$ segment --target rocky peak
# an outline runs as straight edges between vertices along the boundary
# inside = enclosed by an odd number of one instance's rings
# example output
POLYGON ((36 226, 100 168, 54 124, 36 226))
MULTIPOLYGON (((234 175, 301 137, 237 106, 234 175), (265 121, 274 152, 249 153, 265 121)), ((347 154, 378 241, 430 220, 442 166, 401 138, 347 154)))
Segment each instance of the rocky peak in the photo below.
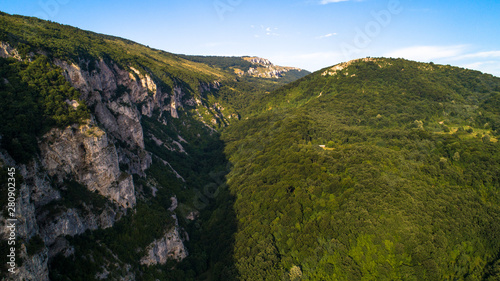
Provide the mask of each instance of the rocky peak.
POLYGON ((252 63, 253 64, 257 64, 265 66, 272 66, 273 64, 267 59, 262 58, 258 57, 243 57, 243 59, 252 63))
POLYGON ((293 67, 287 67, 279 66, 275 65, 268 60, 263 58, 257 57, 243 57, 242 59, 249 62, 253 64, 253 67, 250 67, 246 72, 239 69, 234 69, 235 73, 240 76, 248 75, 248 76, 264 78, 278 78, 283 77, 284 74, 290 71, 294 70, 298 71, 302 71, 302 69, 293 67))

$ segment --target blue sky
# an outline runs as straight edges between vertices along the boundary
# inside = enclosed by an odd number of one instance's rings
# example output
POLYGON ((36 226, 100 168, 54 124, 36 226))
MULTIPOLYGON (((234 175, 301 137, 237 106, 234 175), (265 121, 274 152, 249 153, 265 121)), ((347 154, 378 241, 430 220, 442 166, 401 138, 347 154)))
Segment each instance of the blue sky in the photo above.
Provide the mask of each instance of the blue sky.
POLYGON ((275 64, 300 67, 312 71, 352 59, 369 56, 401 57, 414 60, 467 67, 500 76, 500 0, 469 1, 387 0, 181 0, 145 0, 141 1, 89 0, 84 1, 70 0, 0 0, 0 10, 8 13, 38 17, 96 32, 123 37, 159 49, 174 53, 197 55, 253 55, 270 59, 275 64))

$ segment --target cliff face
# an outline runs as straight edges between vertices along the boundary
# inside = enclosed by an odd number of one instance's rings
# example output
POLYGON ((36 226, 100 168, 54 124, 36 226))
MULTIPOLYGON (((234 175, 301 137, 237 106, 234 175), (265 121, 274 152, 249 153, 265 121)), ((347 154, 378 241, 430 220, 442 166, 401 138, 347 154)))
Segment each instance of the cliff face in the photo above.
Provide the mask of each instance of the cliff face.
MULTIPOLYGON (((60 198, 60 194, 50 186, 45 173, 36 161, 29 165, 19 165, 17 171, 23 178, 24 182, 17 187, 19 191, 16 203, 17 208, 16 217, 18 221, 16 224, 16 233, 18 241, 22 239, 27 241, 40 233, 40 227, 36 215, 36 207, 60 198)), ((17 269, 16 278, 10 278, 10 280, 39 280, 43 281, 48 280, 48 248, 46 247, 32 255, 28 255, 26 245, 21 245, 18 249, 18 258, 23 259, 23 265, 17 269)), ((8 154, 0 153, 0 166, 14 166, 15 163, 8 154)), ((3 238, 7 236, 6 220, 0 214, 0 234, 3 238)))
MULTIPOLYGON (((188 240, 188 234, 179 227, 177 216, 174 214, 172 216, 175 221, 175 225, 165 233, 163 237, 156 240, 147 247, 147 253, 141 260, 141 264, 146 265, 166 264, 169 259, 180 261, 188 256, 188 252, 183 242, 184 240, 188 240), (180 235, 182 231, 184 235, 180 235)), ((170 212, 174 212, 178 205, 176 196, 171 198, 172 204, 169 210, 170 212)))
POLYGON ((102 195, 124 208, 134 207, 136 200, 134 186, 132 180, 132 176, 120 171, 117 151, 114 145, 109 141, 106 133, 96 126, 90 125, 85 125, 77 126, 75 125, 64 130, 54 129, 44 136, 43 140, 40 145, 42 157, 42 163, 50 176, 55 176, 61 181, 71 175, 75 177, 77 181, 83 184, 91 191, 97 191, 102 195))
POLYGON ((178 261, 182 260, 188 256, 188 252, 183 243, 179 230, 178 225, 169 231, 165 233, 164 237, 160 239, 153 242, 147 249, 147 255, 141 259, 141 264, 148 265, 165 264, 169 259, 173 259, 178 261))
MULTIPOLYGON (((172 118, 179 118, 179 109, 188 106, 194 107, 202 105, 201 99, 188 96, 180 86, 174 87, 170 93, 164 92, 154 81, 151 74, 131 67, 127 70, 122 69, 114 63, 101 60, 87 62, 87 71, 73 63, 55 59, 53 63, 61 68, 65 77, 82 95, 81 97, 91 109, 91 119, 82 125, 75 124, 66 128, 54 128, 39 139, 40 154, 30 164, 18 165, 5 153, 0 151, 0 165, 5 166, 15 166, 23 179, 23 184, 19 186, 19 195, 17 199, 19 227, 16 234, 18 240, 27 241, 40 237, 43 244, 35 253, 29 253, 24 243, 19 252, 24 264, 17 269, 16 278, 23 280, 49 280, 49 260, 60 253, 69 257, 76 252, 65 237, 79 235, 89 230, 105 229, 112 227, 119 218, 136 207, 138 193, 135 187, 132 175, 146 177, 145 171, 152 165, 152 154, 145 149, 144 132, 141 122, 142 116, 152 117, 154 112, 166 113, 172 118), (97 206, 84 200, 76 205, 67 205, 65 195, 75 191, 75 184, 91 192, 106 199, 105 205, 97 206), (89 64, 93 64, 95 68, 89 72, 89 64)), ((187 236, 178 223, 174 213, 176 225, 166 230, 162 237, 152 242, 146 250, 147 254, 140 262, 146 265, 165 264, 168 259, 182 260, 189 254, 181 237, 187 236)), ((2 41, 0 45, 0 56, 21 59, 17 51, 2 41)), ((173 144, 171 150, 186 154, 180 142, 186 141, 179 135, 167 141, 173 144)), ((211 91, 216 85, 199 83, 201 91, 211 91)), ((134 274, 129 272, 124 279, 135 280, 134 274)), ((0 218, 0 222, 5 225, 5 219, 0 218)), ((177 176, 183 178, 170 166, 177 176)), ((75 104, 76 100, 67 102, 75 104)), ((6 233, 0 233, 5 237, 6 233)))

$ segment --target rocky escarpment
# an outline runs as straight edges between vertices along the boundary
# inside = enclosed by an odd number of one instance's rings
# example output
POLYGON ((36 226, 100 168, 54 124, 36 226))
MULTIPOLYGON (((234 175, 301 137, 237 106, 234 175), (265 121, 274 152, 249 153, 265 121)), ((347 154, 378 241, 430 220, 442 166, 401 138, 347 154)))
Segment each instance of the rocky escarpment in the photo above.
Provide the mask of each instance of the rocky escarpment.
MULTIPOLYGON (((147 254, 141 260, 141 264, 148 265, 165 264, 170 259, 179 261, 182 260, 188 256, 188 252, 186 248, 183 243, 184 239, 188 240, 187 234, 183 229, 179 227, 177 217, 174 213, 172 216, 175 221, 174 226, 167 231, 162 238, 156 240, 147 247, 147 254), (181 230, 184 234, 184 237, 181 236, 181 230)), ((172 205, 168 211, 174 212, 177 206, 177 200, 175 197, 171 197, 172 205)))
POLYGON ((147 255, 141 259, 141 264, 148 265, 165 264, 170 259, 180 261, 187 257, 188 252, 184 245, 181 237, 179 232, 179 228, 177 226, 165 233, 164 237, 160 239, 153 242, 147 249, 147 255))
POLYGON ((222 86, 217 80, 212 83, 200 82, 197 90, 199 95, 187 94, 182 86, 177 85, 169 86, 159 84, 151 73, 144 69, 139 69, 129 66, 127 70, 120 67, 112 61, 106 62, 102 59, 91 61, 82 61, 78 64, 55 59, 55 64, 62 68, 64 76, 74 87, 80 91, 87 105, 93 108, 96 119, 111 136, 119 140, 126 142, 129 147, 128 151, 138 149, 134 155, 118 149, 120 164, 126 164, 131 168, 127 172, 144 176, 144 170, 148 168, 151 163, 151 157, 144 156, 144 134, 141 125, 142 116, 152 117, 155 111, 159 112, 161 118, 165 113, 174 118, 179 118, 179 110, 187 106, 193 108, 201 109, 206 114, 199 114, 200 119, 213 124, 226 124, 228 119, 238 115, 231 112, 212 112, 214 105, 209 104, 202 97, 203 93, 209 93, 217 90, 222 86))
MULTIPOLYGON (((196 120, 196 111, 208 127, 228 123, 228 119, 240 117, 207 95, 216 93, 222 86, 220 82, 199 82, 198 87, 191 88, 173 78, 173 86, 166 85, 144 67, 120 66, 112 61, 102 59, 74 62, 54 59, 53 63, 62 69, 63 76, 81 93, 81 98, 90 110, 90 118, 86 124, 74 124, 65 128, 54 128, 38 139, 39 153, 29 164, 23 165, 16 163, 5 153, 1 156, 3 165, 16 167, 23 179, 18 199, 19 213, 18 241, 22 241, 19 252, 24 264, 18 268, 16 277, 25 280, 49 280, 48 265, 60 257, 78 258, 78 248, 71 238, 92 230, 110 228, 124 215, 134 215, 138 199, 148 198, 138 184, 138 192, 134 185, 133 176, 146 177, 146 171, 152 164, 153 154, 146 150, 145 136, 153 139, 158 146, 169 152, 188 156, 189 144, 181 135, 186 131, 164 132, 160 130, 157 139, 152 130, 142 126, 142 121, 152 122, 154 126, 164 126, 174 118, 181 118, 189 109, 196 120), (94 196, 99 196, 100 203, 94 204, 94 196), (80 200, 80 197, 90 196, 92 200, 80 200), (34 251, 30 243, 37 246, 34 251)), ((150 244, 144 251, 144 257, 137 257, 137 262, 146 265, 164 264, 170 259, 179 261, 187 257, 188 253, 184 243, 188 238, 188 233, 179 226, 174 207, 171 211, 175 224, 164 229, 164 235, 151 237, 150 244)), ((17 50, 4 43, 0 43, 0 56, 28 60, 34 54, 21 58, 17 50)), ((187 181, 167 162, 164 155, 155 155, 184 185, 187 181)), ((171 123, 189 127, 191 120, 171 123)), ((74 107, 81 101, 65 101, 74 107)), ((111 268, 103 266, 103 276, 111 268)), ((5 223, 5 218, 0 218, 0 223, 5 223)), ((120 263, 119 270, 124 268, 120 263)))
MULTIPOLYGON (((24 177, 24 182, 17 186, 18 192, 16 203, 16 217, 17 221, 16 226, 16 235, 17 241, 21 240, 28 241, 39 233, 39 226, 36 217, 35 207, 45 201, 55 200, 60 197, 59 193, 52 189, 40 167, 36 162, 30 165, 22 165, 17 169, 17 173, 24 177)), ((18 245, 18 258, 24 261, 22 266, 16 269, 15 278, 12 275, 10 280, 39 280, 43 281, 48 280, 48 248, 44 247, 39 251, 31 255, 28 254, 26 245, 18 245)), ((14 167, 15 163, 9 155, 5 152, 0 152, 0 167, 14 167)), ((8 237, 7 221, 0 213, 0 236, 3 238, 8 237)))
MULTIPOLYGON (((83 209, 75 208, 58 208, 55 212, 48 206, 56 206, 63 198, 60 190, 56 188, 50 175, 43 165, 41 159, 36 159, 27 164, 17 165, 6 152, 0 152, 0 167, 16 167, 16 173, 20 175, 23 180, 18 186, 18 194, 16 202, 16 233, 18 242, 25 241, 17 246, 19 259, 23 261, 18 267, 12 280, 49 280, 48 261, 59 252, 71 254, 73 250, 66 241, 65 235, 73 236, 84 232, 89 229, 105 228, 110 227, 114 224, 121 211, 113 204, 107 204, 104 208, 97 210, 91 206, 87 206, 83 209), (35 239, 41 239, 41 243, 35 251, 28 249, 35 239)), ((5 218, 0 218, 0 235, 6 238, 5 218)))
POLYGON ((55 176, 61 181, 71 176, 84 185, 91 191, 97 191, 102 195, 115 202, 122 207, 126 208, 133 207, 136 202, 135 191, 131 175, 121 172, 119 168, 118 155, 115 146, 109 141, 106 133, 96 126, 88 125, 75 125, 62 130, 58 129, 54 129, 44 136, 43 141, 40 146, 41 150, 43 164, 49 175, 55 176))
POLYGON ((15 48, 13 48, 7 43, 0 41, 0 57, 5 58, 14 58, 20 60, 21 58, 18 52, 15 48))
MULTIPOLYGON (((392 64, 382 59, 368 57, 368 58, 355 59, 353 60, 341 63, 338 64, 325 70, 322 74, 322 76, 334 76, 340 73, 343 73, 343 75, 347 76, 350 74, 347 72, 343 72, 343 70, 349 67, 349 66, 358 62, 373 62, 377 63, 378 67, 381 68, 392 64)), ((350 75, 355 77, 355 74, 350 75)))
POLYGON ((253 64, 254 66, 249 68, 246 72, 238 69, 234 71, 240 76, 248 75, 248 76, 264 78, 278 78, 283 77, 284 74, 293 70, 300 71, 303 69, 292 67, 287 67, 277 66, 273 64, 267 59, 256 57, 243 57, 243 59, 253 64))

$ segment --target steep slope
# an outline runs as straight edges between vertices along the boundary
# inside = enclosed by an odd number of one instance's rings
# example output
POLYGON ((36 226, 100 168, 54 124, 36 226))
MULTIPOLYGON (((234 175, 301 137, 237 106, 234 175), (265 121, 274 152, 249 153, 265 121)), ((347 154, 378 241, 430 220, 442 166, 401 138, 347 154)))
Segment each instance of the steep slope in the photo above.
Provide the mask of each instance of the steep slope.
MULTIPOLYGON (((231 263, 231 245, 212 242, 226 237, 217 235, 220 229, 233 229, 232 199, 224 188, 224 177, 229 168, 217 130, 239 119, 246 106, 242 101, 266 94, 265 78, 242 80, 235 74, 126 40, 37 19, 0 13, 0 115, 3 121, 0 127, 0 176, 3 183, 10 179, 9 170, 15 167, 17 186, 15 197, 18 208, 16 213, 8 213, 7 204, 3 204, 1 253, 9 249, 8 217, 18 219, 15 250, 16 255, 15 274, 8 276, 6 255, 2 255, 2 278, 9 280, 91 280, 98 279, 121 280, 192 280, 195 276, 205 274, 223 274, 225 266, 231 263)), ((8 188, 2 184, 2 200, 7 200, 8 188)), ((285 83, 274 79, 273 84, 280 85, 285 83)))
POLYGON ((474 71, 448 66, 420 63, 398 59, 366 58, 326 68, 279 89, 263 99, 258 113, 227 128, 222 134, 233 170, 227 175, 229 188, 236 199, 234 206, 238 227, 234 240, 235 278, 242 280, 495 280, 499 277, 500 229, 500 177, 499 116, 500 79, 474 71))

